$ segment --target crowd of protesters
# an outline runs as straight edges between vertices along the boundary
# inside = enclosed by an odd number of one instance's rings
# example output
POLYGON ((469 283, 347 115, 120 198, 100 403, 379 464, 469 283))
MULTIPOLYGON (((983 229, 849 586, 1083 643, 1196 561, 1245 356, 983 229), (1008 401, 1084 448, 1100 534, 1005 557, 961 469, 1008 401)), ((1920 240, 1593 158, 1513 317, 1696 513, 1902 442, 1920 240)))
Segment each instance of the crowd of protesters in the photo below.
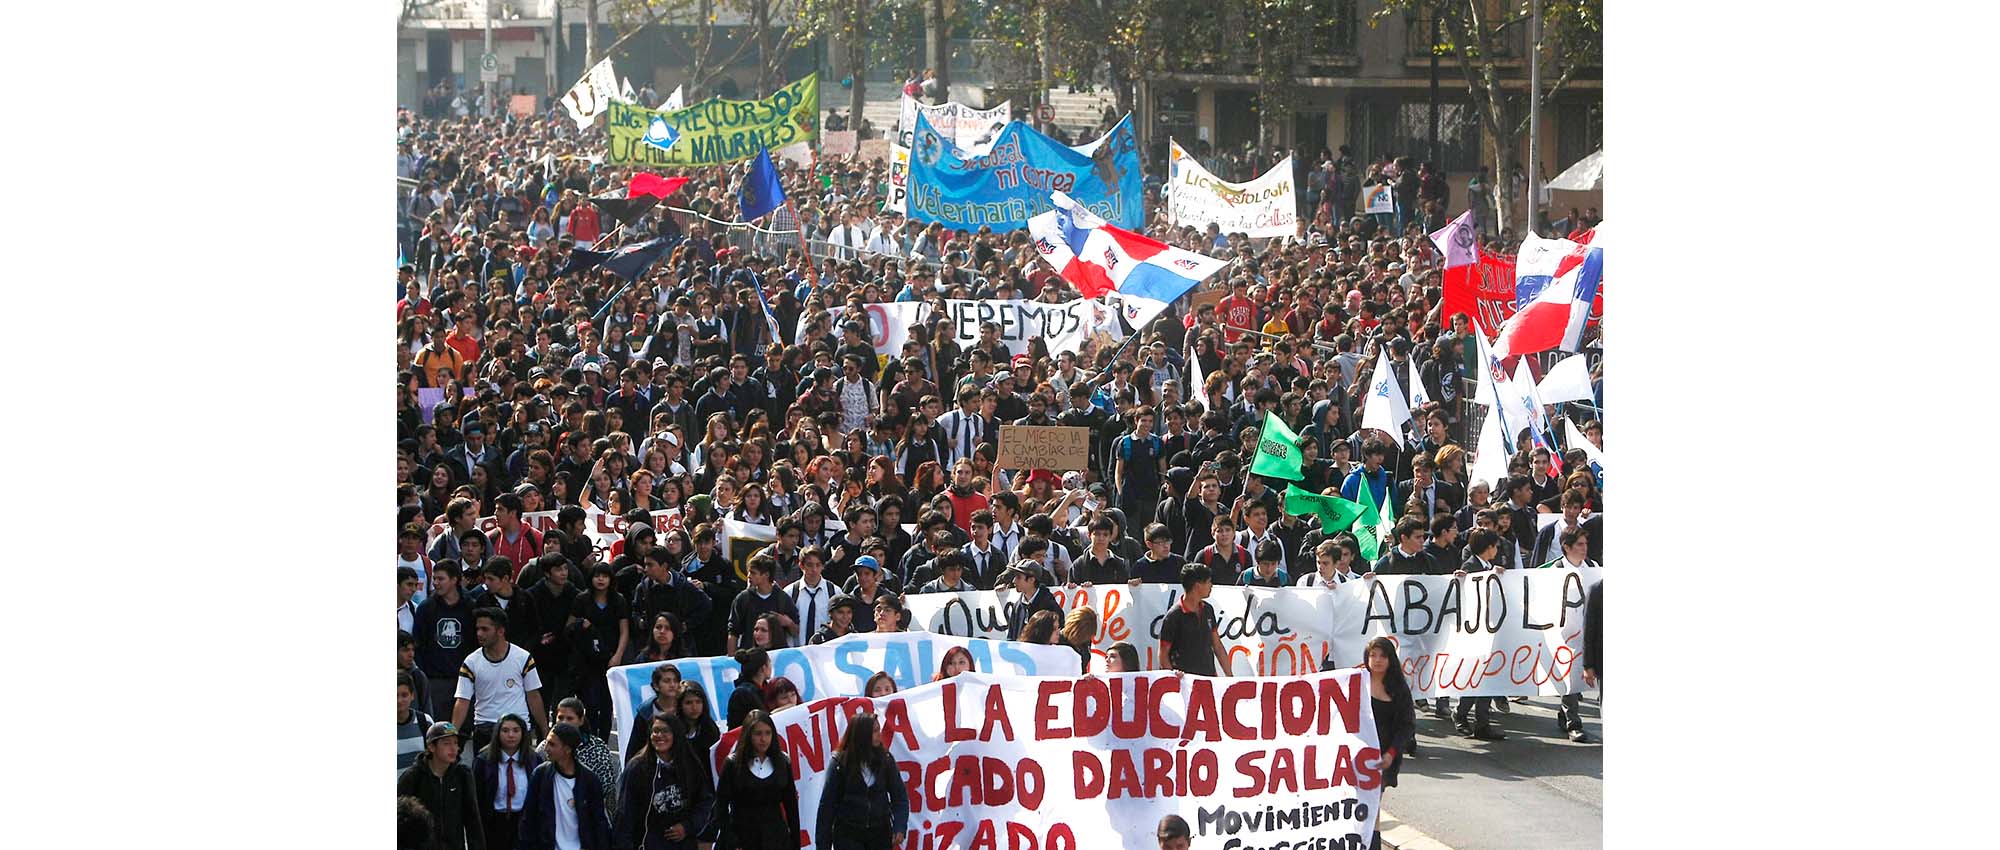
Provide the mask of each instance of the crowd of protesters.
MULTIPOLYGON (((1453 574, 1602 562, 1602 488, 1582 454, 1523 448, 1498 485, 1468 480, 1475 353, 1468 316, 1442 317, 1437 255, 1424 229, 1443 225, 1427 166, 1396 160, 1362 166, 1328 152, 1308 195, 1303 237, 1270 241, 1159 224, 1160 197, 1149 188, 1149 236, 1234 262, 1212 280, 1216 293, 1189 298, 1122 342, 1100 337, 1079 351, 1009 350, 992 325, 964 345, 944 319, 911 328, 904 348, 878 359, 862 307, 869 302, 1080 298, 1018 232, 956 231, 882 212, 890 181, 885 163, 843 159, 783 167, 789 228, 731 226, 743 165, 682 170, 692 181, 659 207, 621 224, 587 199, 617 193, 632 171, 596 161, 602 138, 559 115, 427 118, 398 116, 399 248, 397 303, 398 792, 426 847, 790 847, 805 816, 837 847, 884 848, 904 827, 901 785, 862 717, 849 727, 821 810, 801 814, 769 714, 800 701, 794 684, 769 675, 771 650, 911 627, 903 594, 980 589, 1018 590, 1008 638, 1076 647, 1088 673, 1139 669, 1136 648, 1120 643, 1092 670, 1095 611, 1063 612, 1048 589, 1084 583, 1174 583, 1186 590, 1161 627, 1161 657, 1188 674, 1228 672, 1206 591, 1216 585, 1333 587, 1379 574, 1453 574), (1282 510, 1283 481, 1248 473, 1265 413, 1274 412, 1303 437, 1305 489, 1396 506, 1395 545, 1369 564, 1353 534, 1282 510), (731 654, 743 665, 733 694, 709 694, 666 664, 615 754, 605 670, 621 664, 731 654), (1088 469, 1065 473, 997 467, 999 424, 1080 425, 1091 433, 1088 469), (1427 395, 1402 442, 1360 426, 1364 392, 1382 349, 1399 375, 1418 374, 1427 395), (662 238, 674 247, 633 282, 603 268, 558 275, 573 249, 662 238), (1356 172, 1411 184, 1413 202, 1387 219, 1356 213, 1356 172), (721 519, 772 525, 779 538, 738 567, 716 547, 721 519), (722 732, 709 717, 715 699, 742 734, 719 776, 705 757, 722 732), (594 511, 624 519, 624 536, 602 552, 585 529, 594 511), (546 532, 522 517, 556 512, 546 532)), ((1418 719, 1390 641, 1325 664, 1370 671, 1385 750, 1413 753, 1418 719)), ((1464 735, 1493 739, 1505 699, 1423 706, 1464 735)), ((1573 697, 1556 720, 1563 734, 1584 740, 1573 697)), ((940 677, 964 671, 970 656, 947 654, 940 677)), ((1600 421, 1566 410, 1600 446, 1600 421)), ((867 695, 896 687, 879 675, 867 695)))

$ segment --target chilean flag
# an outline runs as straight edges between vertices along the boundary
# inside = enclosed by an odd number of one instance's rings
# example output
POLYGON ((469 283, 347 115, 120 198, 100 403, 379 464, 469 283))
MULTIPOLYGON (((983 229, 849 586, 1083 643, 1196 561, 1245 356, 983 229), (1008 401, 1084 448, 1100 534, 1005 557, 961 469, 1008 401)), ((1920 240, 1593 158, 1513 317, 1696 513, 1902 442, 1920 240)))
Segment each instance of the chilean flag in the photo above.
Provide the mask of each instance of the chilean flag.
POLYGON ((1431 233, 1429 237, 1443 258, 1442 277, 1444 301, 1443 318, 1448 323, 1458 312, 1477 316, 1477 299, 1479 264, 1479 247, 1471 210, 1468 210, 1441 229, 1431 233))
POLYGON ((1602 279, 1603 250, 1600 244, 1581 244, 1564 239, 1545 239, 1529 234, 1517 256, 1516 297, 1519 309, 1501 325, 1494 348, 1495 356, 1502 358, 1554 349, 1577 351, 1602 279))
POLYGON ((1027 225, 1037 253, 1087 298, 1110 297, 1123 301, 1121 312, 1131 326, 1138 330, 1152 321, 1171 302, 1195 287, 1202 280, 1230 263, 1173 247, 1158 241, 1109 224, 1061 192, 1053 192, 1054 210, 1031 218, 1027 225))

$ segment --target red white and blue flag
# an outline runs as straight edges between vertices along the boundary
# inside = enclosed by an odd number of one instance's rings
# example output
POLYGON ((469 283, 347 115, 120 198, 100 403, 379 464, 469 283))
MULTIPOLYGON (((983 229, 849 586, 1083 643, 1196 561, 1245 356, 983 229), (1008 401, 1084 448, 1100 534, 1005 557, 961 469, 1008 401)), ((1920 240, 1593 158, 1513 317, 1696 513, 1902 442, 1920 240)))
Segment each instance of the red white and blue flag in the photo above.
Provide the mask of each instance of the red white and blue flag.
POLYGON ((1027 225, 1037 253, 1087 298, 1117 298, 1126 321, 1136 329, 1150 323, 1170 303, 1195 287, 1201 280, 1227 266, 1228 262, 1166 245, 1160 241, 1109 224, 1061 192, 1053 192, 1054 210, 1031 218, 1027 225))
POLYGON ((1583 244, 1564 239, 1543 239, 1531 234, 1524 242, 1517 257, 1515 290, 1518 308, 1500 327, 1493 352, 1500 359, 1559 348, 1571 352, 1577 352, 1602 280, 1603 250, 1601 244, 1583 244))

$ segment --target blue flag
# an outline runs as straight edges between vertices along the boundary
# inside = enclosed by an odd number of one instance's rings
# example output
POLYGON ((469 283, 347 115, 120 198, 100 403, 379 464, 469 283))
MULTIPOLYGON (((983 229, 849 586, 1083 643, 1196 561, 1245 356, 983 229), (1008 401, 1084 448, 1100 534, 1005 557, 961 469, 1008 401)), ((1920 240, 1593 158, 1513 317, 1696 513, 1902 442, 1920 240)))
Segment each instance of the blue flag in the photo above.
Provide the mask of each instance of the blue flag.
POLYGON ((634 281, 682 239, 678 237, 660 237, 648 241, 622 247, 612 252, 602 263, 602 267, 615 273, 629 282, 634 281))
POLYGON ((742 221, 752 221, 768 214, 783 204, 786 199, 782 189, 776 168, 766 147, 752 162, 739 193, 742 221))

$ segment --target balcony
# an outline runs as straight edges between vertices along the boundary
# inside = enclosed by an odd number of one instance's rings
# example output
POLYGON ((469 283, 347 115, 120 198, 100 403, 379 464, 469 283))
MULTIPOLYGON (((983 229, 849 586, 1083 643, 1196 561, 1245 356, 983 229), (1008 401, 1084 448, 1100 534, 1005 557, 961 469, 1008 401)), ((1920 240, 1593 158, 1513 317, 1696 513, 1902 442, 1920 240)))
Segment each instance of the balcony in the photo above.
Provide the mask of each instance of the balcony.
MULTIPOLYGON (((1433 52, 1432 34, 1434 24, 1431 18, 1411 17, 1406 19, 1406 41, 1405 56, 1407 65, 1428 65, 1433 52)), ((1519 66, 1526 28, 1524 24, 1509 29, 1496 45, 1496 63, 1503 67, 1519 66)), ((1454 65, 1458 62, 1456 52, 1447 49, 1437 54, 1440 64, 1454 65)), ((1448 42, 1450 38, 1449 30, 1441 27, 1437 34, 1440 40, 1448 42)))

